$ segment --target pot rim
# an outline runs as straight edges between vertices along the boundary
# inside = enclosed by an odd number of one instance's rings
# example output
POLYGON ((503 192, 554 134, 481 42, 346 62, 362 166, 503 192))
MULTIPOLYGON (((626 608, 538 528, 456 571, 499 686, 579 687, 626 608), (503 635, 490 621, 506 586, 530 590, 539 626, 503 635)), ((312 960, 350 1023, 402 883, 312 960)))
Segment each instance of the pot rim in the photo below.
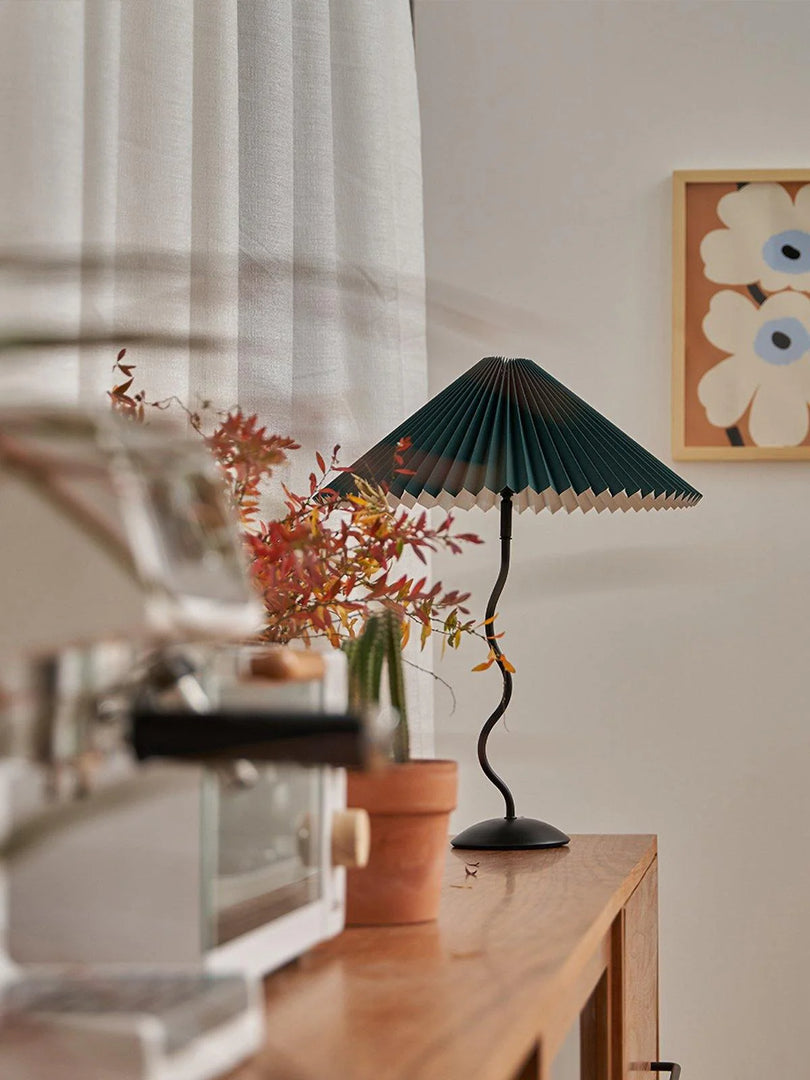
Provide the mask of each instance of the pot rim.
POLYGON ((379 767, 367 770, 350 767, 346 771, 353 775, 378 775, 390 770, 406 769, 413 766, 449 766, 457 770, 458 762, 454 759, 432 758, 417 758, 402 762, 398 762, 391 760, 385 760, 379 767))
POLYGON ((349 787, 348 805, 365 809, 372 815, 414 815, 448 813, 456 808, 458 789, 458 763, 451 759, 417 759, 412 761, 397 763, 392 762, 378 770, 368 772, 350 771, 348 779, 349 787))

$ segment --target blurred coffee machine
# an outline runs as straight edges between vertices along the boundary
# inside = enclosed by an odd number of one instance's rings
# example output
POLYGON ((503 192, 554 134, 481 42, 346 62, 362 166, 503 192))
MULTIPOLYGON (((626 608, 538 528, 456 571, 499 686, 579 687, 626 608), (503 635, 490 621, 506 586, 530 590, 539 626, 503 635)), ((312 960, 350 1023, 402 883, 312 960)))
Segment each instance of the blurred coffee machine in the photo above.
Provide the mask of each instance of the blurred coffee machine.
POLYGON ((0 684, 6 690, 0 720, 0 838, 6 898, 5 935, 13 961, 1 970, 4 1061, 32 1077, 79 1077, 90 1052, 98 1076, 188 1080, 215 1075, 256 1047, 262 1026, 255 977, 343 928, 344 865, 362 863, 368 852, 367 819, 345 809, 345 765, 365 765, 375 748, 362 719, 347 714, 343 658, 280 655, 240 643, 259 628, 260 610, 248 584, 239 537, 220 478, 205 448, 160 425, 138 426, 108 414, 49 409, 0 412, 0 684), (38 1072, 34 1058, 49 1041, 61 1047, 62 1073, 38 1072), (108 1054, 111 1072, 98 1071, 108 1054))

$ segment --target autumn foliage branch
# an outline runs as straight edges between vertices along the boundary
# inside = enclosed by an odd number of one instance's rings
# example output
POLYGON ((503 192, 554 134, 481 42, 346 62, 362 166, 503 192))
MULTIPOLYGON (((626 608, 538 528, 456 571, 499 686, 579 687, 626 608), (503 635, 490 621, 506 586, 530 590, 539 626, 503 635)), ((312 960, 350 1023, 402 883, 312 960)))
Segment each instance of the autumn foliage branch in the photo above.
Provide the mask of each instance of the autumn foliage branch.
MULTIPOLYGON (((463 546, 482 542, 473 533, 455 533, 451 514, 432 526, 425 511, 417 517, 389 505, 385 489, 356 478, 357 492, 346 505, 329 490, 329 475, 340 468, 336 445, 328 461, 318 452, 307 495, 299 495, 283 485, 286 514, 278 520, 260 520, 260 497, 276 468, 288 462, 287 453, 300 448, 293 439, 268 434, 255 415, 246 415, 239 409, 218 414, 205 402, 199 411, 191 410, 176 398, 150 402, 143 391, 134 391, 134 365, 125 363, 125 350, 120 351, 114 368, 123 378, 109 393, 114 410, 140 423, 145 420, 147 409, 181 408, 223 470, 241 521, 253 578, 264 600, 266 620, 262 638, 277 643, 325 637, 336 647, 358 635, 370 614, 381 607, 394 612, 400 620, 404 645, 415 628, 423 648, 434 632, 443 636, 443 647, 458 648, 465 634, 482 634, 464 605, 469 596, 402 569, 401 561, 408 551, 424 564, 430 551, 462 552, 463 546)), ((402 454, 408 444, 403 441, 397 449, 394 469, 402 472, 402 454)))

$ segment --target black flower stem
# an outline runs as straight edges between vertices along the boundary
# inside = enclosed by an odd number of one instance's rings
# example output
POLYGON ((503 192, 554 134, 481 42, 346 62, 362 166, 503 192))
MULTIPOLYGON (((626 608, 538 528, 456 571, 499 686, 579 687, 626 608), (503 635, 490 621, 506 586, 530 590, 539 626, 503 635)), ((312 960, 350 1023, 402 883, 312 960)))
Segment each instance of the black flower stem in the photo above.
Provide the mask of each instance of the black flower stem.
POLYGON ((726 433, 730 444, 736 447, 740 447, 745 445, 742 435, 737 425, 726 428, 726 433))

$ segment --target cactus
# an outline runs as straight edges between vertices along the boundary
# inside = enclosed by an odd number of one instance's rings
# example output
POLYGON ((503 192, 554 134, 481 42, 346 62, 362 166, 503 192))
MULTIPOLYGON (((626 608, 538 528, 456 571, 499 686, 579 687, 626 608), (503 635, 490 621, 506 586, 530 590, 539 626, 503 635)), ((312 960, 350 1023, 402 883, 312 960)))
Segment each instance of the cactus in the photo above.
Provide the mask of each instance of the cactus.
POLYGON ((369 617, 360 636, 347 642, 343 646, 348 658, 350 706, 357 708, 379 704, 384 666, 387 670, 391 706, 398 711, 399 720, 393 734, 392 757, 397 762, 409 761, 410 751, 403 668, 401 622, 394 612, 386 609, 369 617))

